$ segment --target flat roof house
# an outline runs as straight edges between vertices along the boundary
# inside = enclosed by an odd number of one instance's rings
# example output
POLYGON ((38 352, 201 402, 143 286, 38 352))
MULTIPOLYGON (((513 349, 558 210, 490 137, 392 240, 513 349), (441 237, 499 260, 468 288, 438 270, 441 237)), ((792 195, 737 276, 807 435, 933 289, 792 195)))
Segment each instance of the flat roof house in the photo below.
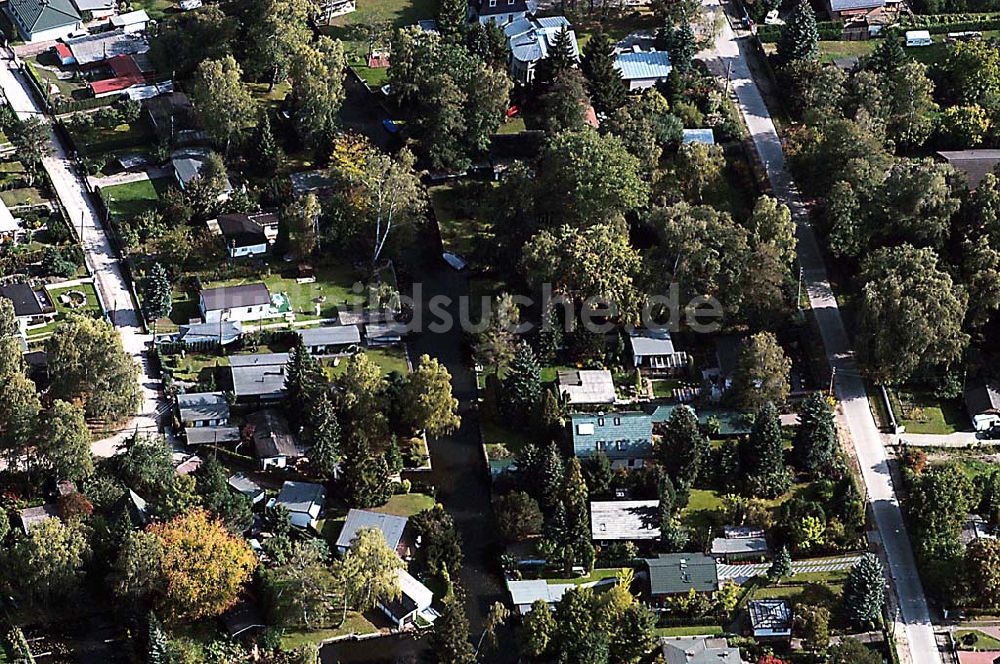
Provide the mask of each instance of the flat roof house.
POLYGON ((61 43, 56 45, 56 51, 62 64, 75 64, 80 67, 85 67, 112 59, 121 56, 131 56, 143 54, 149 51, 148 42, 142 38, 119 29, 105 32, 84 35, 68 39, 61 43))
POLYGON ((357 325, 336 325, 314 328, 296 330, 306 348, 312 355, 323 355, 339 353, 352 346, 358 346, 361 342, 360 330, 357 325))
POLYGON ((288 362, 289 353, 270 353, 264 354, 230 356, 230 378, 233 391, 239 402, 271 402, 283 399, 286 394, 285 385, 285 369, 288 362))
POLYGON ((408 518, 359 509, 350 509, 335 545, 338 552, 343 553, 349 549, 358 532, 363 529, 373 528, 381 532, 388 546, 395 551, 404 560, 410 557, 412 553, 412 543, 410 535, 407 530, 408 518))
POLYGON ((321 485, 312 483, 285 481, 278 495, 273 504, 285 507, 289 511, 291 523, 297 527, 304 528, 314 525, 323 510, 326 498, 326 489, 321 485))
POLYGON ((661 641, 663 656, 665 664, 744 664, 738 647, 729 647, 726 638, 686 637, 662 637, 661 641))
POLYGON ((551 609, 558 603, 569 589, 577 587, 573 584, 550 584, 540 578, 539 580, 507 580, 506 585, 512 601, 520 615, 525 615, 531 612, 533 605, 536 601, 541 600, 551 609))
POLYGON ((562 16, 538 18, 521 18, 507 24, 504 28, 504 32, 507 37, 510 54, 510 72, 513 79, 523 84, 528 84, 533 80, 537 63, 549 56, 549 52, 558 34, 564 29, 568 30, 571 40, 573 58, 579 58, 579 50, 575 34, 568 19, 562 16))
POLYGON ((598 542, 655 540, 660 538, 659 500, 635 500, 631 501, 590 501, 591 515, 592 539, 598 542))
POLYGON ((695 592, 713 593, 719 590, 719 581, 716 562, 713 558, 700 553, 674 553, 672 554, 659 554, 658 558, 644 559, 649 572, 650 590, 654 604, 669 596, 689 593, 693 588, 695 592))
POLYGON ((106 19, 115 15, 117 8, 115 0, 73 0, 74 5, 82 16, 88 11, 93 19, 96 20, 106 19))
POLYGON ((184 429, 184 436, 185 440, 188 445, 219 445, 238 442, 240 439, 240 427, 220 425, 222 426, 210 426, 192 427, 184 429))
POLYGON ((586 405, 613 404, 617 398, 612 373, 608 370, 558 370, 557 379, 559 393, 566 396, 569 405, 586 405))
POLYGON ((252 434, 255 455, 259 462, 262 469, 273 468, 285 468, 288 464, 304 456, 304 451, 300 448, 287 420, 281 413, 274 409, 268 408, 249 414, 246 419, 248 427, 252 427, 252 434))
POLYGON ((124 30, 124 32, 131 34, 145 31, 150 20, 145 10, 140 9, 111 17, 109 22, 114 28, 124 30))
POLYGON ((976 431, 987 431, 1000 425, 1000 382, 991 380, 970 385, 966 390, 964 396, 966 408, 976 431))
POLYGON ((26 508, 20 511, 19 516, 22 532, 26 535, 30 533, 31 529, 36 527, 46 520, 59 517, 59 510, 57 504, 45 504, 40 506, 26 508))
POLYGON ((5 9, 24 41, 31 42, 53 41, 67 36, 72 33, 83 29, 82 17, 70 0, 8 0, 5 9))
POLYGON ((658 83, 666 80, 672 69, 668 53, 664 51, 626 51, 618 55, 614 63, 614 67, 621 72, 622 78, 627 84, 630 91, 643 90, 653 87, 658 83))
POLYGON ((272 306, 271 295, 265 283, 258 283, 203 289, 199 296, 199 307, 202 314, 203 322, 208 323, 230 320, 237 321, 250 321, 273 317, 279 315, 272 306))
POLYGON ((201 344, 208 344, 226 346, 239 340, 242 334, 242 324, 238 321, 220 321, 211 323, 199 323, 179 325, 177 333, 168 337, 175 343, 181 343, 189 347, 201 344))
POLYGON ((666 330, 635 329, 629 332, 629 340, 633 362, 633 366, 652 373, 677 374, 686 367, 688 359, 685 352, 675 350, 670 333, 666 330))
POLYGON ((469 0, 468 17, 470 22, 477 21, 482 25, 493 22, 501 26, 506 25, 534 14, 538 5, 537 0, 469 0))
POLYGON ((579 458, 586 459, 600 451, 604 452, 612 462, 613 467, 642 467, 643 461, 651 455, 653 447, 652 417, 642 412, 615 412, 617 413, 573 414, 570 419, 574 453, 579 458))
POLYGON ((766 538, 762 535, 756 534, 744 537, 723 537, 713 539, 710 554, 719 561, 732 563, 742 561, 760 560, 766 557, 770 551, 766 538))
POLYGON ((748 601, 747 607, 754 638, 790 638, 792 629, 793 621, 791 606, 785 599, 759 599, 748 601))
POLYGON ((204 393, 181 394, 177 396, 177 405, 181 423, 185 428, 222 426, 229 423, 230 407, 223 393, 219 392, 206 392, 204 393))
POLYGON ((0 287, 0 296, 11 301, 21 331, 26 332, 29 327, 35 325, 42 325, 48 323, 57 313, 51 298, 44 289, 36 289, 27 284, 19 283, 0 287))
POLYGON ((398 578, 401 594, 399 598, 394 600, 380 600, 379 607, 392 622, 398 627, 415 624, 419 618, 428 623, 432 623, 440 616, 431 606, 433 602, 433 592, 411 575, 403 568, 397 568, 396 572, 398 578))

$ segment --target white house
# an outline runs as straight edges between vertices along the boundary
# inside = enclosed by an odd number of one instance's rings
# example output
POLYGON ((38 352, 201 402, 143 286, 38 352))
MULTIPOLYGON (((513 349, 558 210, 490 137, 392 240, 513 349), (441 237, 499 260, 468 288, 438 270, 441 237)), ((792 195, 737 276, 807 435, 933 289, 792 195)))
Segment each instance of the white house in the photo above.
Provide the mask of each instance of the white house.
POLYGON ((402 627, 416 623, 418 617, 429 623, 433 623, 440 615, 431 607, 433 600, 433 592, 418 580, 408 573, 403 567, 396 569, 401 593, 399 598, 395 600, 383 600, 379 602, 379 607, 392 622, 398 627, 402 627))
POLYGON ((361 342, 361 334, 358 325, 336 325, 296 330, 306 348, 312 355, 325 355, 343 352, 353 346, 358 346, 361 342))
POLYGON ((566 396, 569 405, 586 405, 613 404, 617 398, 612 373, 608 370, 574 370, 561 370, 557 372, 557 382, 560 395, 566 396))
POLYGON ((264 283, 259 283, 213 288, 202 290, 199 297, 200 309, 204 323, 216 323, 222 321, 252 321, 279 315, 272 306, 271 294, 264 283))
POLYGON ((321 514, 326 500, 326 490, 322 485, 311 483, 286 481, 282 486, 281 490, 270 506, 282 506, 289 511, 291 523, 297 527, 304 528, 314 525, 321 514))
POLYGON ((539 600, 543 601, 551 610, 558 603, 569 589, 579 587, 573 584, 551 584, 541 580, 507 580, 506 585, 512 601, 520 615, 525 615, 531 612, 534 603, 539 600))
POLYGON ((469 4, 468 17, 469 22, 478 22, 482 25, 492 22, 502 26, 506 25, 534 14, 538 5, 537 0, 474 0, 469 4))
POLYGON ((1000 425, 1000 383, 993 381, 988 381, 975 384, 967 388, 964 395, 965 404, 976 431, 988 431, 1000 425))
POLYGON ((782 599, 760 599, 748 601, 747 606, 751 627, 754 638, 790 638, 793 622, 791 607, 788 602, 782 599))
POLYGON ((9 0, 5 5, 5 10, 25 42, 39 42, 54 41, 83 29, 82 17, 70 0, 9 0))
POLYGON ((124 13, 110 18, 110 25, 117 29, 123 29, 125 33, 130 34, 144 32, 146 29, 150 20, 145 10, 140 9, 135 11, 124 13))
POLYGON ((668 330, 635 329, 629 332, 629 338, 634 366, 655 373, 676 373, 687 365, 687 356, 685 352, 676 351, 668 330))
POLYGON ((522 18, 515 20, 504 27, 504 32, 507 37, 510 54, 510 71, 513 79, 523 84, 529 83, 533 80, 537 63, 548 57, 557 36, 564 28, 570 35, 572 57, 579 59, 579 50, 575 33, 568 20, 563 16, 538 18, 522 18))
POLYGON ((631 500, 629 501, 594 501, 590 503, 591 515, 592 539, 598 542, 654 540, 660 537, 659 500, 631 500))
POLYGON ((618 55, 613 66, 620 71, 623 79, 628 85, 630 91, 649 89, 658 83, 666 80, 672 68, 668 54, 664 51, 626 51, 618 55))
POLYGON ((230 258, 239 258, 260 255, 267 253, 271 241, 268 231, 273 228, 275 238, 278 221, 276 214, 266 213, 250 215, 242 213, 220 215, 217 219, 207 220, 206 225, 211 232, 222 237, 228 254, 230 258))

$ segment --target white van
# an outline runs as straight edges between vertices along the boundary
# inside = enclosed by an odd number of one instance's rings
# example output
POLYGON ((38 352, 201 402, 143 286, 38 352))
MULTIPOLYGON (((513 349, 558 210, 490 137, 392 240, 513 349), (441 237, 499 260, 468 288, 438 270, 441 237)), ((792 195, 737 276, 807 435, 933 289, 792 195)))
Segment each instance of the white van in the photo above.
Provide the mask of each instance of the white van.
POLYGON ((907 47, 920 47, 929 46, 934 43, 928 30, 917 30, 915 31, 907 31, 905 34, 906 41, 905 43, 907 47))

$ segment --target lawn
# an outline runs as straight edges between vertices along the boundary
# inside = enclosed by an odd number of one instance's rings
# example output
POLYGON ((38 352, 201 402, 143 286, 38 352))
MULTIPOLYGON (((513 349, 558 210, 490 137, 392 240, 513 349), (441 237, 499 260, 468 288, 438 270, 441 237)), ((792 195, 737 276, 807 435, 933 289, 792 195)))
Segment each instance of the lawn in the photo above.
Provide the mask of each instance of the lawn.
POLYGON ((995 651, 1000 650, 1000 640, 978 630, 970 629, 964 630, 957 630, 954 634, 955 641, 959 650, 995 651), (967 637, 970 642, 968 645, 964 641, 967 637))
POLYGON ((364 58, 367 54, 367 40, 365 36, 365 27, 371 25, 387 24, 391 29, 414 24, 420 20, 436 18, 438 4, 436 0, 367 0, 359 3, 356 11, 333 19, 331 25, 321 27, 322 32, 343 41, 350 59, 364 58))
POLYGON ((82 131, 72 128, 72 124, 66 127, 80 153, 84 155, 94 155, 121 149, 133 148, 146 145, 150 142, 152 135, 145 122, 138 121, 133 124, 123 123, 111 128, 105 128, 94 126, 86 131, 82 131))
POLYGON ((102 188, 101 195, 108 203, 111 213, 116 216, 130 217, 152 208, 163 194, 172 186, 173 182, 170 178, 160 178, 155 180, 145 180, 102 188))
POLYGON ((843 585, 851 570, 836 570, 838 571, 799 574, 787 579, 776 586, 764 586, 753 589, 749 599, 779 598, 788 600, 792 604, 807 604, 828 607, 834 617, 840 614, 843 585))
POLYGON ((394 494, 385 505, 376 508, 372 508, 372 511, 396 516, 406 517, 410 517, 420 512, 433 507, 435 503, 434 497, 422 493, 394 494))
POLYGON ((489 241, 488 228, 470 215, 463 208, 461 202, 466 191, 449 185, 444 185, 429 188, 431 201, 438 224, 444 249, 469 260, 477 246, 489 241))
POLYGON ((546 578, 545 581, 549 584, 571 584, 580 585, 616 577, 622 568, 603 568, 601 569, 594 569, 590 575, 568 578, 546 578))
POLYGON ((832 62, 835 60, 853 57, 860 57, 869 55, 879 42, 876 40, 866 40, 862 41, 819 41, 819 52, 820 60, 824 62, 832 62))
POLYGON ((354 611, 349 611, 345 622, 340 627, 313 630, 293 631, 286 631, 282 637, 282 649, 290 651, 308 644, 315 644, 338 637, 353 634, 368 634, 380 631, 377 627, 362 614, 354 611))
POLYGON ((507 120, 502 124, 500 126, 497 132, 499 134, 515 134, 526 130, 524 117, 518 116, 507 120))
POLYGON ((135 0, 132 2, 133 10, 144 9, 152 20, 160 20, 171 13, 176 12, 176 4, 175 0, 135 0))
POLYGON ((90 284, 80 284, 82 285, 55 289, 48 289, 49 296, 51 296, 60 317, 72 313, 90 314, 98 317, 102 315, 102 311, 100 305, 94 285, 90 284), (59 295, 67 294, 74 291, 78 293, 82 293, 85 299, 83 303, 74 307, 59 301, 59 295))
POLYGON ((6 206, 11 207, 41 205, 45 203, 45 199, 40 191, 35 188, 20 188, 0 191, 0 197, 6 206))
POLYGON ((361 77, 372 90, 376 90, 386 83, 388 78, 388 68, 374 68, 368 67, 364 59, 358 59, 357 61, 350 63, 351 68, 361 77))
MULTIPOLYGON (((409 372, 404 349, 398 346, 383 347, 364 350, 366 355, 382 368, 383 373, 387 375, 396 372, 405 375, 409 372)), ((338 366, 332 366, 332 361, 326 361, 326 373, 331 379, 343 374, 346 369, 347 363, 346 358, 340 358, 338 366)))
POLYGON ((713 490, 691 489, 688 505, 681 511, 681 518, 684 523, 698 531, 713 527, 716 521, 715 515, 723 506, 722 495, 713 490))
POLYGON ((183 358, 180 354, 163 356, 162 360, 165 368, 169 369, 175 380, 194 382, 209 382, 214 373, 216 367, 230 365, 227 357, 204 353, 188 352, 183 358))
POLYGON ((721 636, 726 632, 721 627, 710 625, 703 626, 694 626, 666 627, 654 629, 655 635, 659 637, 673 637, 696 636, 708 635, 709 636, 721 636))
POLYGON ((908 392, 901 390, 890 390, 890 397, 896 417, 907 433, 945 435, 970 428, 968 419, 959 400, 948 400, 940 399, 928 392, 908 392))
POLYGON ((481 428, 483 440, 486 445, 491 446, 502 445, 510 454, 516 454, 529 441, 529 437, 520 431, 514 429, 510 429, 497 422, 485 417, 481 419, 481 428))

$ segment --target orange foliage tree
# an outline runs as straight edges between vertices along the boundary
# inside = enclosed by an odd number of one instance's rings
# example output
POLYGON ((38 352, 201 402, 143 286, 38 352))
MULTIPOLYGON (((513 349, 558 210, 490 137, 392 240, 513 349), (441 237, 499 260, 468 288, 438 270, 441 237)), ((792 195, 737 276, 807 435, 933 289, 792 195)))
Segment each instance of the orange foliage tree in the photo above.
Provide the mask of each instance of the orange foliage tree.
POLYGON ((231 534, 222 523, 203 510, 193 510, 168 522, 151 526, 149 530, 160 540, 164 555, 162 567, 166 584, 166 592, 163 602, 163 610, 174 620, 200 619, 219 615, 236 603, 240 590, 250 577, 257 563, 256 557, 245 541, 231 534))

